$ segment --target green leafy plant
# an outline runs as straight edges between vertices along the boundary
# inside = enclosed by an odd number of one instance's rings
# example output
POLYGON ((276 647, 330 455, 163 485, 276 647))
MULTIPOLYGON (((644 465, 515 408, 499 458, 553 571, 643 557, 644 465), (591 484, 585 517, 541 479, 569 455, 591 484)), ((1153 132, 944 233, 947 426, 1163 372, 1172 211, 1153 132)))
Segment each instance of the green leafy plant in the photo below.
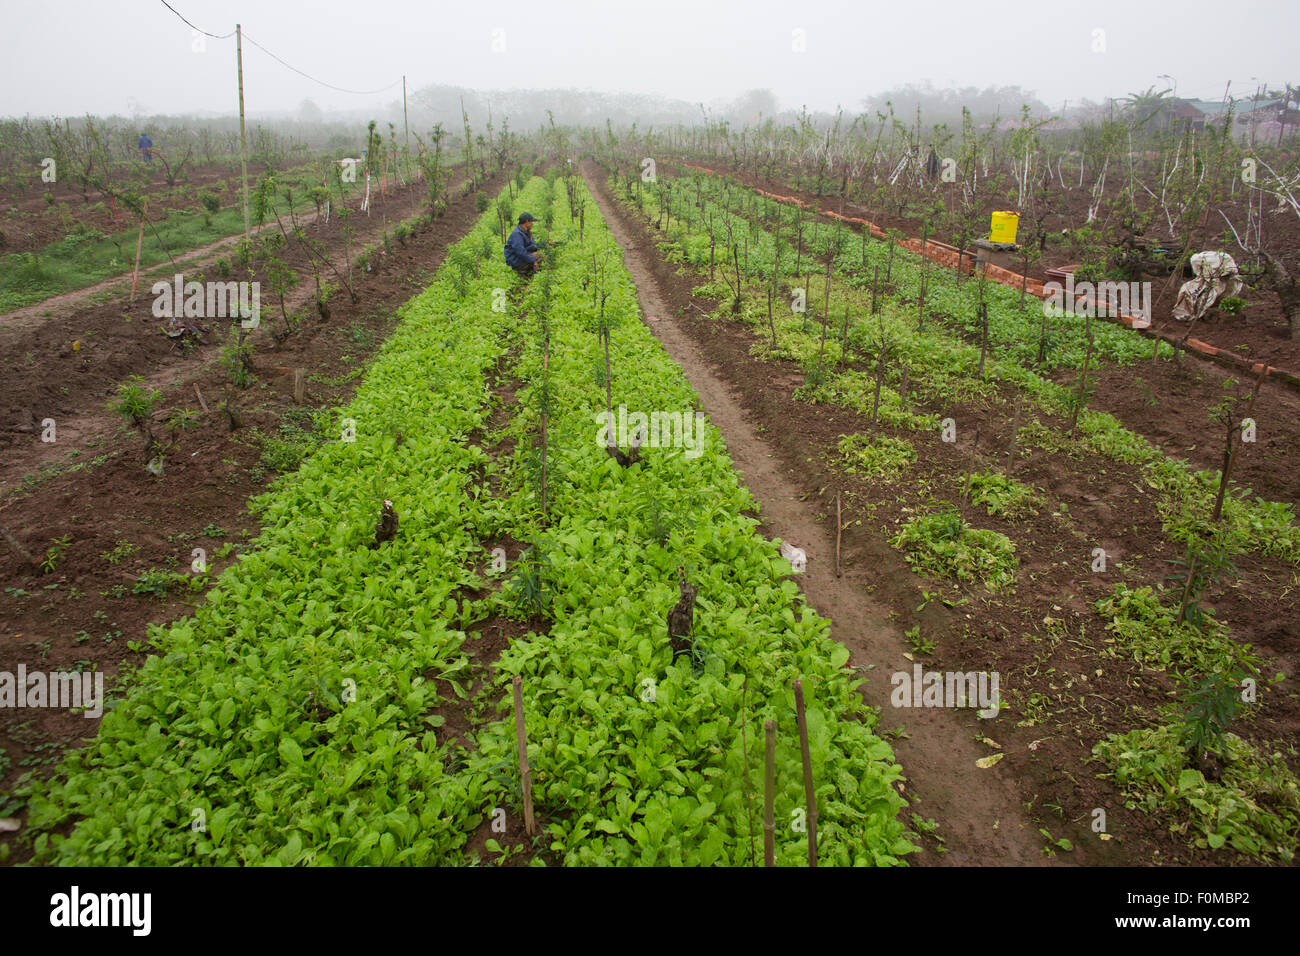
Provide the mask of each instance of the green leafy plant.
POLYGON ((1045 502, 1032 487, 996 472, 978 472, 971 475, 970 493, 972 503, 985 506, 989 515, 1007 519, 1017 519, 1031 516, 1037 513, 1045 502))
POLYGON ((54 571, 66 552, 71 542, 72 538, 70 534, 66 534, 52 541, 44 557, 40 563, 42 573, 48 574, 54 571))
POLYGON ((119 384, 117 390, 118 396, 116 401, 110 403, 110 409, 121 416, 126 423, 138 428, 144 428, 150 418, 160 396, 158 391, 147 387, 143 376, 133 375, 126 382, 119 384))
POLYGON ((837 446, 847 472, 869 478, 897 481, 916 460, 916 452, 911 442, 886 436, 872 438, 859 434, 842 437, 837 446))
POLYGON ((956 509, 942 509, 909 520, 891 540, 891 545, 905 552, 906 560, 919 573, 934 577, 947 577, 962 581, 981 581, 990 590, 996 591, 1013 584, 1018 565, 1014 545, 1006 536, 994 531, 971 528, 956 509))

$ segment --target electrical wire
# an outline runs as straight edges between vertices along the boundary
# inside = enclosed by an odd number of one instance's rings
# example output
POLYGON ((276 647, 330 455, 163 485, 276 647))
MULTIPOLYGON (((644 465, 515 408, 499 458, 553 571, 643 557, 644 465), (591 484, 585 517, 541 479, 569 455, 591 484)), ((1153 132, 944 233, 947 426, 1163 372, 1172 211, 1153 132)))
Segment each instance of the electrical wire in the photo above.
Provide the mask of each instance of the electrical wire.
POLYGON ((371 95, 381 93, 394 88, 403 82, 400 78, 387 86, 371 90, 353 90, 333 85, 310 75, 288 63, 253 39, 245 29, 242 34, 243 38, 264 52, 282 65, 305 78, 335 91, 352 94, 363 95, 371 95))
MULTIPOLYGON (((286 68, 313 82, 332 90, 355 95, 374 95, 388 91, 401 84, 403 80, 399 79, 384 87, 372 90, 354 90, 337 86, 319 79, 293 66, 252 38, 247 31, 242 31, 242 38, 246 40, 286 68)), ((165 0, 159 0, 163 5, 189 27, 199 33, 215 39, 226 39, 236 35, 236 29, 222 35, 213 34, 197 27, 182 15, 165 0)))
POLYGON ((167 8, 187 25, 192 29, 206 36, 216 39, 225 39, 235 35, 235 30, 223 35, 218 35, 202 30, 189 21, 165 0, 161 0, 162 4, 167 8))

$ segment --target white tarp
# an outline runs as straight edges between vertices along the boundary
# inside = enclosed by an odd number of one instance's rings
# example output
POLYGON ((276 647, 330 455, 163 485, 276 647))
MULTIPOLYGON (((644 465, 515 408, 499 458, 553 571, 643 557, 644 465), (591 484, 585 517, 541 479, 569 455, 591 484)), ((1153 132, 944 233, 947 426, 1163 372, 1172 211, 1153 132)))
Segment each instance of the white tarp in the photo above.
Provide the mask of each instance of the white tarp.
POLYGON ((1192 255, 1190 263, 1196 277, 1181 286, 1173 311, 1173 317, 1182 322, 1201 318, 1219 298, 1236 296, 1242 289, 1243 285, 1239 277, 1236 264, 1231 255, 1225 252, 1205 251, 1192 255))

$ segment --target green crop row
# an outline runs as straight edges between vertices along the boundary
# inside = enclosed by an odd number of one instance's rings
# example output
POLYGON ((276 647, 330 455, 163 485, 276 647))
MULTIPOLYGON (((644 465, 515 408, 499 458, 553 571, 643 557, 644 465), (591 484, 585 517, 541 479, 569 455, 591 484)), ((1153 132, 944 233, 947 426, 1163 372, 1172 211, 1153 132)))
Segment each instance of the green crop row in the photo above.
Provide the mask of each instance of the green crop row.
MULTIPOLYGON (((152 633, 156 653, 140 668, 129 695, 106 714, 95 742, 68 759, 67 771, 32 792, 30 826, 53 832, 74 821, 70 836, 44 831, 36 839, 37 861, 82 864, 426 864, 454 860, 489 802, 487 777, 454 773, 433 712, 444 700, 433 679, 460 682, 467 671, 465 610, 458 605, 456 589, 472 584, 485 516, 473 487, 487 455, 465 437, 484 423, 486 375, 501 353, 507 317, 492 310, 492 290, 514 279, 499 258, 495 209, 489 209, 457 249, 491 251, 464 290, 465 277, 442 268, 430 287, 402 308, 402 323, 377 357, 351 404, 339 412, 336 435, 258 503, 265 527, 253 550, 226 572, 195 615, 152 633), (401 533, 376 547, 376 523, 385 499, 394 502, 401 533)), ((535 179, 524 192, 525 201, 540 199, 547 186, 535 179)))
MULTIPOLYGON (((566 194, 556 189, 552 235, 563 244, 543 278, 533 280, 524 303, 527 338, 518 366, 524 410, 514 420, 516 476, 536 474, 540 409, 548 408, 547 522, 513 530, 530 540, 549 594, 547 632, 516 641, 501 657, 502 680, 522 675, 535 800, 556 854, 569 864, 761 864, 764 719, 776 721, 776 843, 778 864, 802 865, 806 861, 805 805, 792 682, 802 678, 807 699, 809 733, 819 814, 819 858, 823 864, 892 865, 913 849, 897 816, 905 804, 893 786, 902 777, 889 746, 873 732, 877 715, 862 703, 845 648, 829 638, 829 624, 802 600, 788 564, 743 513, 755 504, 738 479, 716 428, 703 421, 689 443, 642 448, 642 461, 625 468, 608 455, 596 417, 607 405, 598 292, 610 325, 611 392, 614 411, 682 413, 692 423, 698 401, 682 374, 640 320, 634 284, 621 263, 621 253, 580 182, 574 195, 586 205, 581 247, 566 194), (693 653, 672 661, 666 615, 678 600, 677 567, 682 566, 696 588, 693 653), (543 361, 543 328, 550 348, 543 361)), ((515 744, 512 722, 490 725, 479 735, 476 759, 484 768, 509 761, 515 744)), ((538 514, 540 487, 528 479, 513 490, 522 503, 510 513, 538 514)))

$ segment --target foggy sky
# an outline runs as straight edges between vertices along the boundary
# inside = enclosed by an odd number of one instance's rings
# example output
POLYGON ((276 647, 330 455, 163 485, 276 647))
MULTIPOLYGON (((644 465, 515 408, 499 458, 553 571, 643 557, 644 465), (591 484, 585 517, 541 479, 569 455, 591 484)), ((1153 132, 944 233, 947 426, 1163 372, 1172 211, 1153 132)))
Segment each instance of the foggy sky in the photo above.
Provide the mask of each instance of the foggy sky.
MULTIPOLYGON (((178 11, 202 30, 226 34, 239 20, 251 37, 297 68, 334 85, 361 91, 384 87, 407 75, 408 92, 436 82, 480 89, 568 88, 657 94, 706 104, 730 99, 750 88, 771 88, 783 108, 860 112, 865 96, 902 84, 930 79, 938 86, 1021 85, 1058 111, 1064 102, 1117 96, 1177 82, 1177 95, 1218 101, 1230 80, 1234 95, 1249 95, 1259 81, 1278 86, 1294 79, 1300 4, 1284 0, 1236 3, 1208 0, 1163 4, 1143 0, 952 2, 670 0, 542 2, 418 2, 394 0, 169 0, 178 11), (806 53, 792 51, 793 30, 806 31, 806 53), (504 29, 505 53, 492 52, 495 29, 504 29), (1093 52, 1097 29, 1104 32, 1105 52, 1093 52)), ((190 29, 157 0, 51 0, 41 3, 5 1, 0 48, 0 116, 235 112, 235 39, 206 39, 206 51, 196 53, 190 29)), ((369 96, 335 92, 296 74, 245 42, 245 95, 249 113, 294 109, 307 97, 324 109, 380 109, 400 98, 400 87, 369 96)))

